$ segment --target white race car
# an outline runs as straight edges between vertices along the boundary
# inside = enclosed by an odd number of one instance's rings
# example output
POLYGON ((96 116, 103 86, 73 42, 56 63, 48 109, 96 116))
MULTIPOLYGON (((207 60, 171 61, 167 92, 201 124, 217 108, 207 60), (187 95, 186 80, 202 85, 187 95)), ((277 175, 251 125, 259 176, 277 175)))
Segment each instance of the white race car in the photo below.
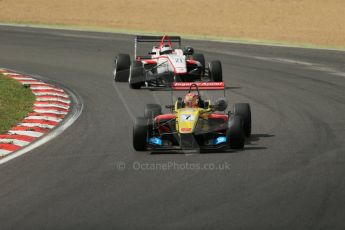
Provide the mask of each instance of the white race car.
POLYGON ((129 54, 120 54, 115 58, 113 75, 116 82, 128 82, 131 89, 139 89, 143 86, 150 87, 169 87, 174 82, 222 82, 222 67, 220 61, 211 61, 206 68, 204 55, 195 53, 193 47, 186 47, 185 49, 181 49, 181 38, 177 36, 169 37, 165 34, 163 37, 157 36, 135 36, 135 42, 134 61, 131 62, 129 54), (146 55, 138 55, 138 43, 147 43, 149 42, 160 42, 158 46, 153 46, 152 50, 146 55), (173 48, 173 43, 178 43, 178 48, 173 48))

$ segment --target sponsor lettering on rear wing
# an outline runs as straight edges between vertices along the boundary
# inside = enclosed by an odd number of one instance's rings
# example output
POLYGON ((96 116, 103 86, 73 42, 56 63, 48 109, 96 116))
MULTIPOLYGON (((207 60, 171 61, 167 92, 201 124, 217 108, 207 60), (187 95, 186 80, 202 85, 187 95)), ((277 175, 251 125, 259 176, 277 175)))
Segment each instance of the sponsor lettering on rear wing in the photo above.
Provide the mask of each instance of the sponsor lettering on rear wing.
POLYGON ((175 90, 189 90, 192 85, 196 85, 199 90, 224 90, 225 88, 225 83, 223 82, 176 82, 172 83, 172 89, 175 90))

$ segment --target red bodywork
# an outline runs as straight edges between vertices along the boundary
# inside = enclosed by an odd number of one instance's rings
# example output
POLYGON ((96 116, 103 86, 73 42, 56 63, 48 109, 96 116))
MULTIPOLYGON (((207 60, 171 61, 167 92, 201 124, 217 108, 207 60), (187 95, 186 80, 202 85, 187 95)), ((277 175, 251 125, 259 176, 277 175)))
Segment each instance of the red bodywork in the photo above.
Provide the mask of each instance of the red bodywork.
MULTIPOLYGON (((155 123, 160 124, 176 118, 176 115, 174 114, 163 114, 155 117, 155 123)), ((225 114, 221 114, 213 113, 209 115, 208 118, 210 120, 214 119, 215 120, 221 119, 224 123, 228 122, 229 118, 229 116, 225 114)), ((159 132, 161 133, 165 133, 170 132, 170 128, 167 126, 163 126, 163 125, 159 127, 159 132)))

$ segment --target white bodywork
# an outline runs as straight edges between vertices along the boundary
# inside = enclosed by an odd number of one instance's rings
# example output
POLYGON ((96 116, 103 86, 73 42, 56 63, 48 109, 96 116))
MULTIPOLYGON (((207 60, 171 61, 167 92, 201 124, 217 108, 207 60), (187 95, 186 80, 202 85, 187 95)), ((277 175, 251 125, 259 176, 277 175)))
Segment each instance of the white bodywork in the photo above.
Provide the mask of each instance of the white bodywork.
POLYGON ((173 72, 176 74, 183 74, 187 73, 187 69, 185 56, 181 56, 176 54, 167 54, 169 55, 160 56, 157 61, 157 65, 159 66, 157 69, 157 73, 172 72, 173 72))
POLYGON ((151 57, 157 60, 158 69, 157 67, 157 73, 172 72, 176 74, 183 74, 187 73, 186 57, 183 55, 183 51, 179 49, 175 49, 173 53, 171 54, 159 55, 159 53, 156 54, 151 57))

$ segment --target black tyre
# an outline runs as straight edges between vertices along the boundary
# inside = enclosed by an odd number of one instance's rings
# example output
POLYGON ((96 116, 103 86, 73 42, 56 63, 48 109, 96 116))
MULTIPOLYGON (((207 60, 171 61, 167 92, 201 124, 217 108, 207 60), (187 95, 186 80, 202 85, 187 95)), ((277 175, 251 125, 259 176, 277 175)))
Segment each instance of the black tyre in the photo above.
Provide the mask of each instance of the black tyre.
POLYGON ((131 66, 130 67, 129 84, 130 88, 133 89, 140 89, 144 84, 144 70, 141 62, 139 61, 133 61, 131 66))
POLYGON ((130 56, 127 54, 118 54, 114 61, 114 72, 113 70, 114 80, 117 82, 127 82, 129 77, 130 61, 130 56))
POLYGON ((162 110, 161 105, 157 104, 148 104, 145 106, 144 117, 146 118, 150 118, 148 119, 154 118, 159 115, 162 114, 162 110))
POLYGON ((133 128, 133 146, 136 151, 142 151, 146 150, 147 139, 148 129, 148 121, 146 118, 138 117, 140 118, 136 118, 133 128))
POLYGON ((222 66, 220 61, 211 61, 209 64, 209 75, 211 80, 215 82, 221 82, 223 81, 222 76, 222 66))
POLYGON ((196 53, 192 55, 193 59, 201 63, 201 64, 204 70, 205 66, 205 60, 204 55, 199 53, 196 53))
POLYGON ((236 103, 234 106, 234 114, 242 116, 244 124, 244 129, 246 137, 249 137, 251 134, 251 127, 252 123, 251 118, 251 112, 250 105, 247 103, 236 103))
POLYGON ((227 136, 229 145, 230 148, 235 149, 243 149, 244 147, 245 139, 245 135, 243 125, 243 119, 241 116, 235 115, 230 119, 229 123, 229 127, 227 132, 227 136))

